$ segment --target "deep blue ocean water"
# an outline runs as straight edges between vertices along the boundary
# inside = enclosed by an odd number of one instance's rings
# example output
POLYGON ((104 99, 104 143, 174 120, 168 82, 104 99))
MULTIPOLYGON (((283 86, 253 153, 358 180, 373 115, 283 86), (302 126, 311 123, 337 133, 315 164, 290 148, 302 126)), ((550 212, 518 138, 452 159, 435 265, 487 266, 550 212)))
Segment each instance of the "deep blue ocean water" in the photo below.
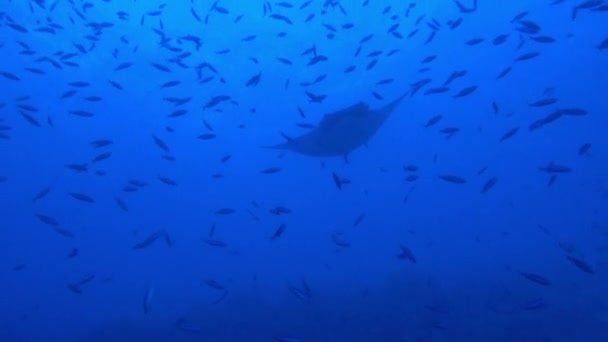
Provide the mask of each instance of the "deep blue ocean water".
POLYGON ((608 341, 608 2, 599 0, 459 1, 304 0, 288 1, 0 0, 0 341, 536 341, 608 341), (382 108, 405 93, 403 100, 378 124, 382 108))

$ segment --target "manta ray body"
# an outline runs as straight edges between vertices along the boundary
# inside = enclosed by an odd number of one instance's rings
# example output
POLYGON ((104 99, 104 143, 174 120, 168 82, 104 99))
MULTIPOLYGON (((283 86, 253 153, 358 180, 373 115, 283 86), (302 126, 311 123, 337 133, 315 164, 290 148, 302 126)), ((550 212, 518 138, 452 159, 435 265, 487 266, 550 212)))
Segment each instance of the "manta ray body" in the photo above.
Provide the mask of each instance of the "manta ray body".
POLYGON ((317 126, 301 136, 292 137, 282 134, 286 138, 286 142, 272 146, 266 147, 281 150, 287 150, 309 156, 347 156, 351 152, 361 146, 367 144, 370 140, 408 94, 404 94, 383 107, 376 109, 370 109, 367 103, 361 102, 348 107, 325 115, 317 126))

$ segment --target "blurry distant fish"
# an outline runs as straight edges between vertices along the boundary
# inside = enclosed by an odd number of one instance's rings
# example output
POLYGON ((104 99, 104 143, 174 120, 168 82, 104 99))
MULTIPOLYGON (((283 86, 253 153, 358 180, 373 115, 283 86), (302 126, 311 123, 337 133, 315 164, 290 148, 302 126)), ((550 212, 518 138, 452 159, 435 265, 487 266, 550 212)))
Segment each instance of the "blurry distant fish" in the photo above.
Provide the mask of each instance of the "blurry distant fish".
POLYGON ((472 6, 471 7, 467 7, 457 0, 453 0, 456 5, 461 13, 472 13, 476 11, 477 9, 477 0, 473 0, 472 6))
POLYGON ((581 145, 578 150, 578 155, 581 156, 588 156, 590 151, 591 145, 590 143, 585 143, 581 145))
POLYGON ((524 272, 523 271, 519 272, 519 274, 526 279, 537 284, 544 286, 550 286, 551 282, 545 277, 536 273, 528 272, 524 272))
POLYGON ((284 232, 287 226, 286 224, 281 224, 276 230, 273 235, 272 234, 271 240, 274 240, 280 237, 284 232))
POLYGON ((34 196, 32 200, 35 201, 37 201, 47 196, 51 189, 49 188, 51 187, 48 187, 41 190, 34 196))
POLYGON ((483 193, 489 190, 494 187, 497 181, 497 179, 496 177, 492 177, 486 182, 482 188, 482 190, 481 192, 483 193))
POLYGON ((351 183, 350 182, 350 180, 346 178, 343 178, 339 176, 335 173, 332 173, 332 178, 334 182, 334 183, 339 190, 342 190, 342 185, 351 183))
POLYGON ((151 306, 154 293, 154 288, 152 287, 148 287, 144 295, 143 302, 143 309, 145 315, 151 311, 151 306))
POLYGON ((543 309, 547 307, 548 306, 546 302, 541 298, 534 298, 536 299, 529 300, 520 307, 524 310, 529 311, 534 311, 543 309))
POLYGON ((82 292, 82 286, 83 286, 89 283, 95 279, 95 275, 94 274, 90 274, 81 278, 80 280, 66 284, 66 287, 71 291, 77 294, 81 294, 82 292))
POLYGON ((450 183, 461 184, 463 184, 467 182, 466 179, 460 176, 445 174, 444 175, 440 175, 439 178, 440 179, 450 183))
POLYGON ((150 234, 145 239, 140 242, 133 245, 133 249, 144 249, 148 247, 154 243, 157 239, 163 238, 168 246, 172 246, 172 243, 170 238, 165 230, 161 230, 150 234))
POLYGON ((437 115, 435 116, 430 118, 426 123, 424 127, 427 128, 436 124, 441 120, 443 116, 441 115, 437 115))
POLYGON ((549 173, 567 173, 572 171, 573 170, 569 167, 562 165, 557 164, 553 162, 550 162, 544 166, 539 167, 539 170, 549 173))
POLYGON ((408 260, 409 261, 413 263, 416 263, 416 259, 412 251, 407 247, 403 245, 400 245, 401 253, 396 256, 400 259, 408 260))
POLYGON ((340 247, 351 247, 351 243, 346 240, 343 236, 344 234, 341 232, 336 232, 331 235, 332 242, 337 246, 340 247))
POLYGON ((566 255, 566 258, 571 262, 578 268, 584 272, 590 274, 594 274, 594 272, 591 266, 586 262, 578 258, 568 255, 566 255))
POLYGON ((306 303, 310 303, 312 300, 311 290, 307 283, 304 279, 302 279, 302 283, 300 287, 290 284, 288 286, 289 291, 296 297, 302 301, 306 303))
POLYGON ((353 223, 353 226, 356 227, 362 223, 366 216, 365 213, 362 213, 356 217, 353 223))

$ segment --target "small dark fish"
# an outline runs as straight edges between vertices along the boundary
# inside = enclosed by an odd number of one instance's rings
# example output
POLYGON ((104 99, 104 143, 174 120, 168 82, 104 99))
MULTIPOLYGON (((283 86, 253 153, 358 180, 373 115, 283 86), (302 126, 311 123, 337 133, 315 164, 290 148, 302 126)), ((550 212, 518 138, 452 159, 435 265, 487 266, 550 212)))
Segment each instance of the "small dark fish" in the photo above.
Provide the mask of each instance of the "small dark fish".
POLYGON ((153 140, 157 146, 167 153, 169 153, 169 148, 167 144, 161 139, 154 135, 152 136, 153 140))
POLYGON ((222 215, 230 215, 236 212, 237 211, 231 208, 221 208, 223 209, 216 210, 215 214, 222 215))
POLYGON ((556 39, 552 37, 548 36, 531 36, 530 39, 539 43, 552 43, 556 42, 556 39))
POLYGON ((448 92, 450 89, 450 87, 444 86, 440 86, 442 87, 437 87, 429 88, 426 90, 424 94, 427 95, 438 94, 442 94, 448 92))
POLYGON ((176 181, 170 178, 162 176, 159 176, 158 179, 162 182, 166 184, 166 185, 175 186, 177 185, 176 181))
POLYGON ((88 171, 88 164, 86 163, 79 164, 75 163, 73 164, 66 164, 65 167, 72 170, 79 172, 84 172, 88 171))
POLYGON ((515 61, 524 61, 529 60, 535 58, 541 54, 538 52, 530 52, 521 55, 516 58, 515 61))
POLYGON ((281 224, 276 230, 271 238, 271 240, 274 240, 280 237, 284 232, 287 226, 286 224, 281 224))
POLYGON ((261 79, 261 73, 259 73, 257 74, 252 76, 246 83, 246 87, 254 87, 258 85, 261 79))
POLYGON ((180 84, 181 84, 181 82, 176 80, 174 81, 169 81, 165 83, 164 83, 159 87, 163 88, 167 88, 174 87, 180 84))
POLYGON ((463 184, 467 182, 463 177, 452 175, 440 175, 439 178, 447 182, 458 184, 463 184))
POLYGON ((46 187, 48 188, 45 188, 40 191, 34 196, 32 200, 35 201, 37 201, 47 196, 51 189, 49 188, 51 187, 46 187))
POLYGON ((164 72, 170 73, 172 71, 169 68, 163 65, 156 63, 151 63, 152 66, 158 70, 164 72))
POLYGON ((216 225, 214 222, 210 227, 208 235, 210 239, 211 238, 215 235, 216 225))
POLYGON ((339 233, 333 233, 331 236, 332 242, 339 247, 351 247, 352 245, 351 243, 344 239, 343 235, 340 231, 339 233))
POLYGON ((124 89, 122 85, 119 83, 115 81, 109 80, 108 82, 115 88, 119 90, 123 90, 124 89))
POLYGON ((308 66, 312 66, 320 62, 323 62, 328 60, 328 57, 321 55, 316 55, 310 59, 307 65, 308 66))
POLYGON ((551 105, 557 102, 559 100, 556 98, 544 98, 531 103, 530 102, 530 106, 537 107, 542 107, 551 105))
POLYGON ((98 102, 103 100, 103 98, 98 96, 86 96, 88 97, 84 97, 85 102, 86 101, 93 102, 98 102))
POLYGON ((523 271, 519 272, 519 274, 526 279, 537 284, 544 286, 551 286, 551 282, 545 277, 535 273, 529 272, 524 272, 523 271))
POLYGON ((594 272, 591 266, 586 262, 582 260, 572 256, 566 255, 566 258, 571 262, 578 268, 584 272, 590 274, 594 274, 594 272))
POLYGON ((591 144, 589 143, 585 143, 581 145, 578 150, 578 155, 581 156, 589 155, 590 147, 591 149, 591 144))
POLYGON ((95 116, 95 114, 89 111, 83 110, 73 110, 69 111, 70 114, 81 117, 86 117, 86 118, 95 116))
POLYGON ((148 185, 148 183, 144 181, 136 179, 130 179, 129 178, 128 183, 137 187, 143 187, 148 185))
POLYGON ((152 299, 154 294, 154 288, 152 287, 148 287, 144 295, 143 302, 143 308, 144 314, 148 314, 151 310, 152 299))
POLYGON ((269 211, 273 214, 279 216, 282 214, 289 214, 292 212, 289 208, 281 206, 277 206, 273 208, 269 211))
POLYGON ((366 216, 366 214, 365 213, 361 213, 360 215, 356 217, 353 223, 353 227, 356 227, 360 225, 364 220, 366 216))
POLYGON ((165 230, 159 230, 161 231, 157 231, 150 234, 140 242, 135 244, 132 248, 135 249, 144 249, 150 246, 156 241, 161 238, 164 238, 166 243, 170 246, 171 244, 168 235, 165 230))
POLYGON ((40 214, 35 214, 34 216, 37 218, 42 222, 50 226, 57 227, 59 226, 59 224, 57 220, 49 216, 40 214))
POLYGON ((96 156, 92 161, 93 163, 102 161, 107 159, 111 157, 112 153, 110 152, 105 152, 96 156))
POLYGON ((283 15, 277 14, 271 14, 269 17, 273 19, 275 19, 279 21, 282 21, 290 25, 293 25, 293 22, 287 17, 283 15))
POLYGON ((466 96, 471 94, 479 87, 474 85, 472 86, 466 87, 461 90, 456 94, 452 97, 457 98, 458 98, 466 96))
POLYGON ((409 182, 413 182, 419 179, 418 175, 412 174, 410 175, 408 175, 405 179, 405 181, 409 182))
POLYGON ((119 208, 126 212, 129 211, 128 207, 125 202, 121 199, 117 197, 114 197, 114 199, 119 208))
POLYGON ((514 127, 503 134, 503 135, 499 140, 499 142, 501 142, 511 138, 519 131, 519 127, 514 127))
POLYGON ((488 191, 489 190, 494 187, 497 181, 497 179, 496 177, 492 177, 486 182, 482 188, 482 191, 480 192, 484 193, 488 191))
POLYGON ((82 291, 78 285, 68 283, 66 286, 70 291, 77 294, 81 294, 82 292, 82 291))
POLYGON ((322 103, 327 96, 325 95, 319 95, 308 92, 305 92, 309 99, 309 102, 318 103, 322 103))
POLYGON ((541 298, 538 298, 527 301, 520 307, 524 310, 529 311, 534 311, 543 309, 547 307, 547 303, 541 298))
POLYGON ((75 81, 73 82, 69 82, 68 85, 74 87, 80 88, 82 87, 86 87, 90 86, 90 84, 89 82, 81 81, 75 81))
POLYGON ((555 111, 558 113, 561 115, 572 116, 584 116, 588 114, 588 111, 584 109, 578 108, 562 108, 555 111))
POLYGON ((540 167, 539 166, 539 170, 549 173, 567 173, 572 171, 573 170, 569 167, 562 165, 557 164, 553 162, 549 162, 547 165, 540 167))
POLYGON ((556 180, 558 179, 558 175, 556 174, 552 174, 554 175, 551 175, 548 182, 547 181, 547 186, 550 187, 554 184, 555 184, 556 180))
POLYGON ((283 169, 280 167, 268 167, 270 168, 263 169, 261 172, 261 173, 266 174, 274 174, 279 172, 283 169))
POLYGON ((209 287, 216 290, 225 290, 225 286, 219 282, 215 280, 211 279, 207 279, 203 280, 203 283, 209 287))
POLYGON ((68 255, 67 256, 68 259, 72 259, 76 257, 78 255, 79 251, 77 248, 72 248, 72 249, 68 255))
POLYGON ((355 65, 351 65, 347 67, 344 71, 344 73, 348 73, 353 72, 356 68, 356 66, 355 65))
POLYGON ((288 288, 291 293, 296 297, 302 301, 306 303, 310 303, 312 299, 311 289, 310 288, 305 280, 302 280, 302 285, 303 286, 299 287, 292 285, 288 285, 288 288))
POLYGON ((41 127, 41 125, 39 121, 29 114, 26 113, 22 111, 20 113, 23 118, 29 123, 34 126, 39 127, 41 127))
POLYGON ((297 122, 296 126, 307 129, 312 129, 316 127, 316 125, 308 123, 302 122, 298 123, 297 122))
POLYGON ((460 131, 460 129, 456 127, 448 127, 441 129, 440 132, 447 135, 448 138, 452 137, 454 134, 460 131))
POLYGON ((125 62, 120 64, 114 68, 114 71, 120 71, 128 68, 132 66, 132 63, 128 62, 125 62))
POLYGON ((408 260, 413 263, 416 263, 416 259, 412 251, 407 247, 403 245, 400 245, 400 250, 402 251, 398 255, 397 257, 400 259, 408 260))
POLYGON ((226 245, 226 243, 224 241, 215 239, 205 239, 204 242, 209 245, 215 247, 225 247, 226 245))
POLYGON ((203 140, 210 140, 215 138, 216 136, 216 134, 212 133, 203 133, 198 136, 198 139, 203 140))
POLYGON ((86 194, 77 192, 69 192, 68 194, 73 198, 79 201, 87 203, 94 203, 95 201, 92 197, 86 194))
POLYGON ((20 79, 20 78, 13 74, 9 72, 0 72, 0 75, 10 80, 17 81, 21 80, 20 79))
POLYGON ((477 45, 483 42, 485 40, 482 38, 474 38, 465 42, 466 45, 472 46, 477 45))
POLYGON ((93 147, 98 148, 104 147, 113 144, 113 141, 106 139, 99 139, 94 141, 93 141, 90 143, 93 147))
POLYGON ((511 72, 512 68, 512 67, 509 66, 504 69, 497 75, 496 79, 500 79, 507 75, 507 74, 511 72))
POLYGON ((496 36, 492 41, 493 45, 495 45, 495 46, 504 44, 507 40, 509 36, 508 34, 503 34, 496 36))
POLYGON ((340 178, 334 173, 332 173, 332 177, 336 186, 339 190, 342 190, 342 184, 340 178))
POLYGON ((57 233, 62 236, 71 238, 75 236, 76 235, 72 232, 66 229, 59 227, 54 227, 53 230, 57 233))
POLYGON ((436 124, 441 120, 443 116, 441 115, 437 115, 429 119, 426 123, 424 127, 427 128, 436 124))

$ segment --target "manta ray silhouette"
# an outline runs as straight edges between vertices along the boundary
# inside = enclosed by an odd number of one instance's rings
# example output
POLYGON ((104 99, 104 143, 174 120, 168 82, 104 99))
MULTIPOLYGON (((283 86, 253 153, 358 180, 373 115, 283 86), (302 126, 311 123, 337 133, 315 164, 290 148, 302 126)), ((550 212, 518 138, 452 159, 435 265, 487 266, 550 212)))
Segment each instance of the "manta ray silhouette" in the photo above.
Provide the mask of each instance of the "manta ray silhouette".
POLYGON ((309 156, 345 156, 362 145, 367 144, 370 140, 407 95, 407 92, 383 107, 376 109, 370 109, 367 103, 360 102, 344 109, 325 114, 318 126, 303 135, 295 137, 290 137, 282 133, 287 141, 280 144, 264 147, 274 149, 287 150, 309 156))

